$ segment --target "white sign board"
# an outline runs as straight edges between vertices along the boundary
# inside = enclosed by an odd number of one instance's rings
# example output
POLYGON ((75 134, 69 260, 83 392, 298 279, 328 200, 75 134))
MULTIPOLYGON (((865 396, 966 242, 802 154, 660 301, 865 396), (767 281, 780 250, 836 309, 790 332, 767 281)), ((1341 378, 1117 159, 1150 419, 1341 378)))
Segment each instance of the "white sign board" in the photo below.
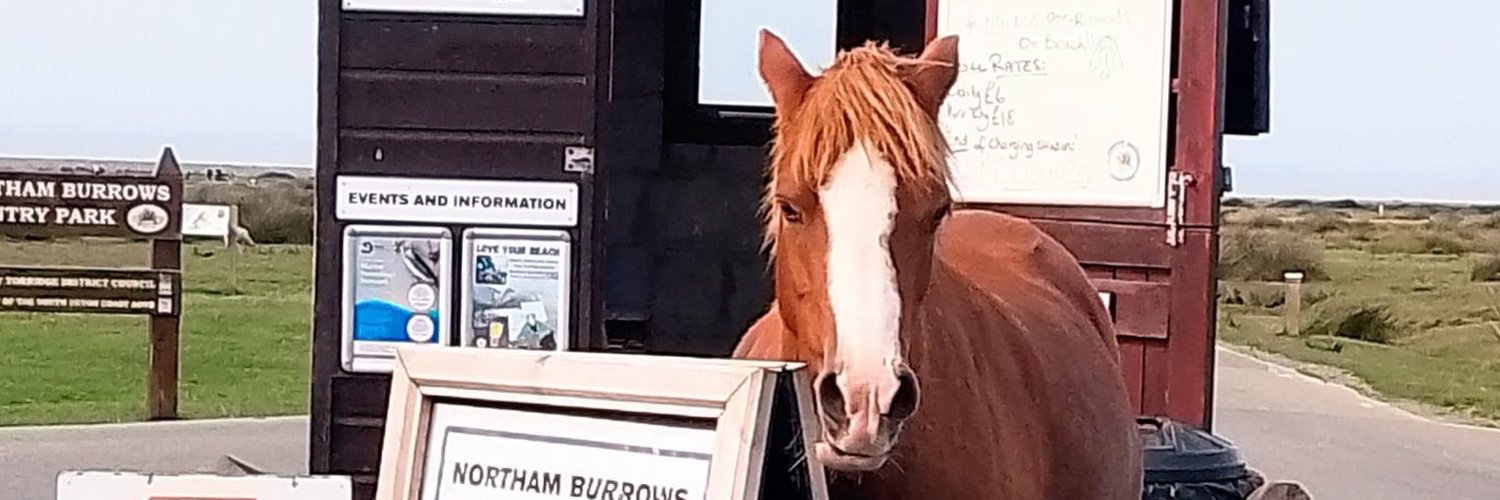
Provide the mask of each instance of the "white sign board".
POLYGON ((938 36, 959 34, 960 73, 940 113, 940 124, 952 147, 956 199, 967 202, 1102 206, 1165 207, 1172 0, 943 0, 938 3, 938 36))
POLYGON ((230 231, 229 223, 231 207, 227 205, 195 204, 183 204, 183 215, 182 234, 189 236, 220 237, 228 236, 230 231))
POLYGON ((570 182, 474 180, 466 179, 436 179, 348 176, 339 176, 336 182, 335 216, 342 220, 391 221, 431 223, 570 227, 577 226, 579 214, 579 186, 570 182))
POLYGON ((343 9, 347 11, 382 11, 424 13, 478 14, 491 15, 539 16, 579 17, 584 15, 584 0, 343 0, 343 9))
POLYGON ((462 345, 483 348, 508 348, 542 350, 568 350, 572 261, 571 244, 567 231, 553 230, 491 229, 469 228, 463 234, 463 297, 460 315, 462 326, 460 338, 462 345))
POLYGON ((261 476, 226 477, 196 474, 190 475, 163 475, 122 472, 84 471, 64 471, 57 476, 56 500, 326 500, 348 500, 352 498, 351 479, 345 476, 315 476, 293 477, 261 476))
POLYGON ((434 405, 421 500, 515 500, 619 498, 704 499, 715 446, 715 429, 671 426, 616 420, 439 403, 434 405))

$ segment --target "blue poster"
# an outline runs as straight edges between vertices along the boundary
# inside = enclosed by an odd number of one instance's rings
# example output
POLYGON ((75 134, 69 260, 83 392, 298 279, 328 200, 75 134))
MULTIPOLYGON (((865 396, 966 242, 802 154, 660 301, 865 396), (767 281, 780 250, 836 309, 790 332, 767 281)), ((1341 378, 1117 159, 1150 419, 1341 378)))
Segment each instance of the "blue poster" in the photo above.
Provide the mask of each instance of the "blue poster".
POLYGON ((410 343, 446 344, 445 312, 449 304, 451 253, 451 238, 444 228, 404 228, 369 226, 351 226, 346 232, 345 288, 346 368, 355 371, 385 371, 394 353, 394 346, 410 343))

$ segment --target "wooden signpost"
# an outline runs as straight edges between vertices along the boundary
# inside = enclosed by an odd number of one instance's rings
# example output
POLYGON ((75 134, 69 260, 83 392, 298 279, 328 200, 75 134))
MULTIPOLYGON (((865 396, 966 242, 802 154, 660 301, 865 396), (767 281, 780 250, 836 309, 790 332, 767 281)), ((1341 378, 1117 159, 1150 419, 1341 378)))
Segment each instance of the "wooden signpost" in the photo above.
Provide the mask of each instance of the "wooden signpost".
POLYGON ((165 149, 152 175, 90 175, 19 172, 0 172, 0 235, 25 238, 102 237, 151 240, 150 266, 145 268, 43 267, 0 266, 0 311, 150 315, 150 373, 148 378, 147 405, 151 420, 177 417, 178 351, 182 294, 181 274, 182 172, 170 147, 165 149))
POLYGON ((704 359, 596 353, 461 349, 414 345, 398 347, 387 414, 376 499, 385 500, 420 500, 565 498, 740 499, 826 499, 825 471, 802 436, 820 436, 801 363, 704 359))

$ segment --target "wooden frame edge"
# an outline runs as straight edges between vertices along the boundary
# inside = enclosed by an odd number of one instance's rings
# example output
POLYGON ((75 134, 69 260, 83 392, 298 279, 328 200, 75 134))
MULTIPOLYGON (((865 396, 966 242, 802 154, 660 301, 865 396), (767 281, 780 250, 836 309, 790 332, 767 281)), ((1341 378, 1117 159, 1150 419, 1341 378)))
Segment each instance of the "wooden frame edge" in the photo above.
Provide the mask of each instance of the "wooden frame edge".
POLYGON ((811 454, 816 437, 821 435, 816 423, 809 421, 812 401, 804 386, 807 380, 802 363, 615 354, 536 351, 500 351, 413 345, 398 348, 394 365, 375 498, 379 500, 418 500, 421 493, 421 473, 426 470, 426 439, 433 397, 612 411, 623 413, 669 415, 715 421, 714 455, 705 492, 708 499, 758 500, 768 432, 778 377, 791 375, 796 382, 797 402, 816 500, 826 500, 824 470, 811 454), (673 398, 664 395, 683 390, 696 392, 693 397, 673 398), (614 392, 650 382, 651 388, 614 392), (512 358, 510 363, 496 363, 496 358, 512 358), (562 377, 564 384, 543 381, 562 377), (487 363, 473 362, 484 357, 487 363))

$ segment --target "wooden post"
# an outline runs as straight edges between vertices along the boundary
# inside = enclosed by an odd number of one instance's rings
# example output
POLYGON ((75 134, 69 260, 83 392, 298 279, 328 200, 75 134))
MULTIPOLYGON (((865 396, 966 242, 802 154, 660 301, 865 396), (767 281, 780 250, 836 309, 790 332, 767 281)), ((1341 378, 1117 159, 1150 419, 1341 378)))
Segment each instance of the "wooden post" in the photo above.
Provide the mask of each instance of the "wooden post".
POLYGON ((230 282, 231 292, 236 295, 239 295, 238 284, 238 269, 237 264, 240 248, 238 234, 238 228, 240 227, 239 214, 239 206, 237 204, 229 206, 228 225, 228 230, 226 238, 226 247, 229 253, 230 277, 230 282))
MULTIPOLYGON (((169 316, 153 315, 150 319, 150 372, 148 378, 147 406, 152 420, 176 419, 178 415, 178 395, 181 306, 183 293, 180 286, 175 292, 173 308, 177 313, 169 316)), ((152 258, 151 267, 158 270, 181 270, 181 239, 153 239, 152 244, 152 258)))
POLYGON ((1300 272, 1285 272, 1284 277, 1287 286, 1285 302, 1286 306, 1285 318, 1287 335, 1300 336, 1301 331, 1302 295, 1301 291, 1304 273, 1300 272))

